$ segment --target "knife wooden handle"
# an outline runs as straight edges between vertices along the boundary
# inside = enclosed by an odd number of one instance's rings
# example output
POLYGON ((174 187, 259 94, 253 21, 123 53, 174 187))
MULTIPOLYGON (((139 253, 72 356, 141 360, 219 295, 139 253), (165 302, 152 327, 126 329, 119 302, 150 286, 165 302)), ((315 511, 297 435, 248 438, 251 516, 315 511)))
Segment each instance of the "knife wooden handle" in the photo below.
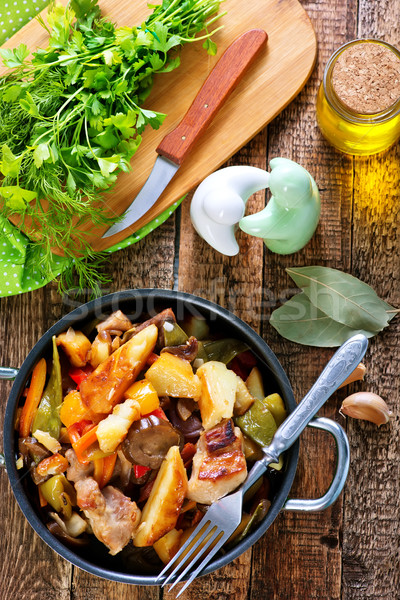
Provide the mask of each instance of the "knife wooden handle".
POLYGON ((268 37, 265 31, 261 29, 252 29, 239 36, 225 51, 207 78, 184 117, 178 126, 163 138, 156 150, 158 154, 164 156, 179 166, 187 156, 196 140, 202 135, 217 112, 243 76, 246 70, 266 43, 268 37))

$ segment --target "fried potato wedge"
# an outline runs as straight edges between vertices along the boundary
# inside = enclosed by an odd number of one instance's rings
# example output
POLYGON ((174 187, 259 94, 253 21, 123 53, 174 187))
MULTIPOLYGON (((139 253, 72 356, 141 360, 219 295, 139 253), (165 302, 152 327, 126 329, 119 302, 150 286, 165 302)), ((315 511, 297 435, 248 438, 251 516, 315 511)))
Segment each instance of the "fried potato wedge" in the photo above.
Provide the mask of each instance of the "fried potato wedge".
POLYGON ((202 383, 201 395, 198 402, 201 414, 201 418, 204 429, 207 430, 215 426, 224 418, 231 418, 233 415, 233 409, 236 398, 237 384, 237 376, 233 371, 228 369, 224 363, 216 361, 210 361, 203 364, 196 372, 202 383))
POLYGON ((237 375, 237 386, 236 395, 233 412, 234 416, 240 416, 244 414, 255 402, 255 398, 251 394, 248 389, 244 381, 237 375))
POLYGON ((164 564, 166 564, 170 561, 180 548, 182 535, 183 531, 174 528, 154 543, 154 549, 164 564))
POLYGON ((68 358, 71 364, 75 367, 82 367, 86 365, 91 347, 91 341, 80 331, 76 331, 70 327, 67 331, 58 335, 56 341, 57 346, 61 346, 68 358))
POLYGON ((180 454, 178 446, 172 446, 169 450, 166 457, 161 466, 149 497, 143 509, 140 523, 133 540, 134 545, 138 547, 150 546, 170 531, 175 528, 182 504, 186 495, 188 484, 186 471, 180 454))
POLYGON ((262 376, 260 370, 255 366, 251 371, 246 381, 246 385, 249 392, 255 399, 263 400, 265 396, 264 386, 262 376))
POLYGON ((111 453, 115 451, 118 446, 125 438, 132 423, 140 418, 140 405, 136 400, 127 398, 123 403, 116 405, 111 413, 99 423, 96 433, 100 448, 104 453, 111 453))
POLYGON ((95 413, 109 413, 117 403, 122 400, 125 392, 135 380, 139 373, 144 367, 149 354, 153 351, 158 335, 158 330, 155 325, 151 325, 141 331, 115 351, 107 360, 99 365, 80 386, 82 401, 95 413))
POLYGON ((180 398, 197 398, 201 392, 201 386, 199 378, 194 374, 190 362, 184 359, 164 351, 147 371, 145 375, 146 379, 151 382, 154 388, 159 396, 170 396, 180 398))

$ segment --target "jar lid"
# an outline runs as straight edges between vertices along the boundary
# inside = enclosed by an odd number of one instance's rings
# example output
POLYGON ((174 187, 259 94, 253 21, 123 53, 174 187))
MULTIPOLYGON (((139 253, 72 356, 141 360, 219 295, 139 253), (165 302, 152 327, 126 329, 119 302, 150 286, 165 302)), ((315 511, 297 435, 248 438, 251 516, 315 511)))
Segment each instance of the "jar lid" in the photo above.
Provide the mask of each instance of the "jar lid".
POLYGON ((400 57, 386 45, 369 40, 365 41, 360 40, 347 46, 339 55, 333 67, 331 82, 335 93, 339 100, 350 110, 361 115, 371 115, 385 111, 395 104, 400 98, 400 57))

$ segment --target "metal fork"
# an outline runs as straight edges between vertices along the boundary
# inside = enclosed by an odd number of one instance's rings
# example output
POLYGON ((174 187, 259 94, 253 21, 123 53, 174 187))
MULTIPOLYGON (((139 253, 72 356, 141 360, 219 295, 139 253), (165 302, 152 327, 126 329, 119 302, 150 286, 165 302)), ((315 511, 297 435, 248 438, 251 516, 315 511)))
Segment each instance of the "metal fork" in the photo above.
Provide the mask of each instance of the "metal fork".
POLYGON ((277 463, 281 453, 289 449, 316 413, 336 389, 342 384, 358 365, 367 350, 368 342, 365 336, 358 334, 346 341, 336 352, 310 390, 296 408, 277 430, 270 445, 263 448, 264 457, 255 463, 247 478, 238 491, 223 498, 211 506, 187 541, 161 572, 156 580, 157 584, 172 569, 171 573, 163 580, 162 587, 173 581, 172 589, 200 561, 176 597, 180 595, 201 572, 240 524, 242 516, 243 495, 262 475, 270 463, 277 463))

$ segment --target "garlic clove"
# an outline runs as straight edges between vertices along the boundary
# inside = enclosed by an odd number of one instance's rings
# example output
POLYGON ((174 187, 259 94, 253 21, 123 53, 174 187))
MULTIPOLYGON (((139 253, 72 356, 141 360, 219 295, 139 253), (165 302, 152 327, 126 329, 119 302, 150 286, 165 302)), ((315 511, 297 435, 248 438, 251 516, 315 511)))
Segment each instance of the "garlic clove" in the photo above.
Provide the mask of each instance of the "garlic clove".
POLYGON ((366 369, 365 365, 361 362, 348 377, 342 384, 338 389, 339 389, 356 381, 363 380, 365 375, 366 369))
POLYGON ((357 392, 347 397, 343 402, 339 412, 343 415, 349 416, 353 418, 366 420, 374 423, 378 426, 387 423, 393 414, 384 400, 379 396, 371 392, 357 392))

